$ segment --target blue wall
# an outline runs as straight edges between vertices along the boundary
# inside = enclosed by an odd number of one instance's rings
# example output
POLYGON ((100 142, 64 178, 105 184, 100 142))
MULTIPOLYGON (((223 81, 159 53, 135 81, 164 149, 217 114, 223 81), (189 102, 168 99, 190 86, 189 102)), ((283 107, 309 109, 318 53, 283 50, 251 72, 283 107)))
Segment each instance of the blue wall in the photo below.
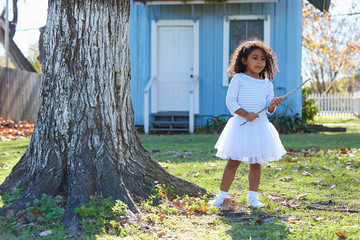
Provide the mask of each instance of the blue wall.
MULTIPOLYGON (((275 96, 283 95, 291 90, 301 83, 301 61, 302 1, 283 0, 277 3, 257 3, 227 4, 227 15, 270 15, 271 22, 271 47, 278 56, 280 72, 276 75, 274 80, 275 96)), ((225 99, 227 87, 222 87, 223 32, 224 6, 220 4, 194 4, 195 16, 199 21, 200 27, 200 108, 200 115, 217 115, 228 113, 225 104, 225 99)), ((137 5, 131 4, 130 25, 130 54, 132 73, 131 88, 136 125, 143 125, 144 97, 144 89, 151 73, 151 21, 155 19, 150 5, 137 5)), ((181 4, 179 5, 153 5, 157 19, 164 20, 192 19, 191 5, 181 4)), ((277 111, 290 114, 301 113, 301 91, 299 90, 288 97, 277 111)))

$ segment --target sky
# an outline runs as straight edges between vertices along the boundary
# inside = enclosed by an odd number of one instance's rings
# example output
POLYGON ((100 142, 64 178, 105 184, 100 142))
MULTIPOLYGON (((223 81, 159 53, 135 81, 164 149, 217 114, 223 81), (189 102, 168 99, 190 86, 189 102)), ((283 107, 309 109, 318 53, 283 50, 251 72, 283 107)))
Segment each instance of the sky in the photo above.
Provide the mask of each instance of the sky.
MULTIPOLYGON (((16 32, 14 38, 15 43, 16 43, 26 57, 28 52, 29 47, 33 44, 37 44, 39 39, 39 28, 46 24, 48 0, 18 0, 18 24, 16 28, 16 32)), ((12 0, 8 0, 9 7, 9 19, 12 20, 12 0)), ((5 8, 6 4, 6 0, 0 0, 0 12, 5 8)), ((4 47, 0 43, 0 55, 4 56, 4 47)))
MULTIPOLYGON (((30 46, 38 43, 39 35, 39 28, 46 24, 48 0, 18 0, 18 23, 16 33, 14 37, 15 42, 26 57, 28 55, 28 51, 30 46)), ((332 14, 342 14, 350 12, 360 12, 360 4, 357 2, 360 0, 332 0, 333 3, 335 3, 335 8, 331 9, 330 10, 332 14), (351 8, 354 2, 358 3, 356 8, 354 9, 351 8)), ((6 0, 0 0, 0 12, 4 8, 6 4, 6 0)), ((12 19, 12 0, 7 0, 9 1, 10 11, 9 9, 10 18, 8 19, 12 19)), ((5 55, 4 51, 4 47, 0 43, 0 56, 5 55)))

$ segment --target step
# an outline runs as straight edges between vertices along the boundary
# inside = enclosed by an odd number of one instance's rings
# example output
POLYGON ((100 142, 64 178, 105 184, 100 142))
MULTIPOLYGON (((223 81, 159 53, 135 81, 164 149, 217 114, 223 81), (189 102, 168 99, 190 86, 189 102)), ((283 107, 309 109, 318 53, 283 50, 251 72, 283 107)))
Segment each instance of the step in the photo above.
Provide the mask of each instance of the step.
POLYGON ((156 124, 187 124, 188 126, 189 122, 189 121, 151 121, 151 123, 156 124))
POLYGON ((164 112, 152 113, 151 116, 161 116, 165 117, 180 116, 188 117, 189 116, 189 112, 176 111, 174 112, 164 112))
POLYGON ((181 132, 179 131, 187 132, 190 130, 187 128, 174 128, 176 129, 172 128, 173 129, 167 128, 151 128, 148 130, 153 131, 170 131, 168 132, 176 131, 181 132))

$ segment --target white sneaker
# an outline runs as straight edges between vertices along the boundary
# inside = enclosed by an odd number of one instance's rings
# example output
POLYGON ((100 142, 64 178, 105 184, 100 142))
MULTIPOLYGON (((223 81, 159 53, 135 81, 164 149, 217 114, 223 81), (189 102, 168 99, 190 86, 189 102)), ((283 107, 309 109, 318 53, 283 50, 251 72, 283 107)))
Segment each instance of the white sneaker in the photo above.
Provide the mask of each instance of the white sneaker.
POLYGON ((257 208, 263 208, 265 205, 263 203, 262 204, 258 198, 248 198, 247 203, 249 205, 252 207, 257 208))
POLYGON ((217 198, 213 200, 210 204, 212 206, 217 206, 218 207, 222 205, 225 199, 223 199, 217 198))

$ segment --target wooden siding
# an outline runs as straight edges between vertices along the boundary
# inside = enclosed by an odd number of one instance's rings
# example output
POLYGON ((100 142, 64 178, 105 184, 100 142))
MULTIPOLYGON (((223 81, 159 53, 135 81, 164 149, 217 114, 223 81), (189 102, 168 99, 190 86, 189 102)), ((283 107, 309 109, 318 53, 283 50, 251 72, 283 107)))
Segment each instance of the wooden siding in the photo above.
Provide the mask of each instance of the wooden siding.
MULTIPOLYGON (((271 23, 271 47, 278 56, 280 72, 276 76, 274 81, 275 91, 275 96, 283 95, 291 90, 301 83, 301 11, 302 5, 301 1, 286 0, 278 3, 256 3, 226 4, 226 11, 228 15, 270 15, 271 23)), ((200 4, 194 5, 195 19, 199 20, 200 30, 200 115, 217 115, 228 113, 225 104, 225 99, 227 87, 222 87, 222 74, 223 24, 225 12, 223 4, 200 4)), ((150 77, 151 37, 151 21, 156 18, 163 20, 193 19, 191 5, 132 5, 130 19, 130 50, 132 73, 132 79, 131 83, 133 104, 135 112, 135 125, 143 125, 144 99, 144 89, 150 77)), ((286 99, 278 111, 282 112, 286 110, 288 114, 301 113, 301 91, 297 91, 286 99)))

